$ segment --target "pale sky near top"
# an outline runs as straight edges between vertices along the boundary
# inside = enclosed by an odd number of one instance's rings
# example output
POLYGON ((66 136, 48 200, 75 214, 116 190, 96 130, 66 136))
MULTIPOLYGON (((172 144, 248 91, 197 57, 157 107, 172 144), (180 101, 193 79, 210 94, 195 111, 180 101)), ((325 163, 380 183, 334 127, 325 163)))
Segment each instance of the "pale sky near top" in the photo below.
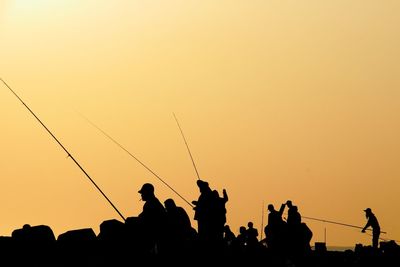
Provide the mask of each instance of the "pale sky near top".
MULTIPOLYGON (((144 182, 152 182, 161 201, 171 197, 193 217, 192 209, 170 189, 83 119, 78 113, 84 114, 151 168, 189 201, 197 199, 196 174, 172 113, 176 114, 185 133, 201 177, 217 190, 227 189, 230 198, 228 204, 228 223, 235 232, 250 220, 261 230, 262 205, 273 204, 278 206, 290 198, 305 216, 364 226, 366 220, 362 209, 370 207, 376 214, 384 231, 389 233, 382 238, 400 239, 399 195, 400 107, 400 1, 190 1, 88 1, 66 0, 4 1, 0 1, 0 75, 27 103, 79 161, 126 217, 138 215, 143 205, 137 192, 144 182)), ((0 235, 8 235, 24 223, 50 225, 57 235, 72 229, 92 227, 96 232, 101 221, 119 217, 62 150, 4 85, 0 85, 1 132, 0 137, 0 208, 1 216, 0 235)), ((314 232, 313 242, 322 240, 326 229, 328 245, 369 244, 371 237, 355 229, 303 219, 314 232)))

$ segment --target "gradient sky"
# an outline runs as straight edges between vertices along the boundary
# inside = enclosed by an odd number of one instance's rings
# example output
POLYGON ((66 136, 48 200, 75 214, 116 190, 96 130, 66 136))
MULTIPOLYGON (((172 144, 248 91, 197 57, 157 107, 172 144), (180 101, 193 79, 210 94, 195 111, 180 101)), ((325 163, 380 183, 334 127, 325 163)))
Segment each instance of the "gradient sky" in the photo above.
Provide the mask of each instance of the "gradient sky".
MULTIPOLYGON (((400 240, 400 2, 396 0, 275 1, 181 0, 157 1, 0 0, 0 75, 47 125, 126 217, 139 215, 143 205, 137 192, 144 182, 154 183, 160 201, 171 197, 193 217, 192 209, 170 189, 81 117, 82 113, 109 134, 160 176, 187 200, 197 199, 196 174, 173 115, 177 114, 201 177, 217 190, 228 189, 227 218, 234 232, 251 220, 261 232, 263 206, 271 203, 277 206, 289 199, 297 204, 301 215, 360 226, 366 223, 363 209, 370 207, 379 219, 385 238, 400 240)), ((69 230, 90 227, 98 233, 100 222, 120 217, 72 161, 9 90, 0 83, 0 218, 0 235, 8 236, 26 223, 50 225, 57 236, 69 230)), ((372 238, 356 229, 304 219, 314 233, 312 242, 323 241, 325 229, 328 245, 352 246, 357 243, 370 244, 372 238)))

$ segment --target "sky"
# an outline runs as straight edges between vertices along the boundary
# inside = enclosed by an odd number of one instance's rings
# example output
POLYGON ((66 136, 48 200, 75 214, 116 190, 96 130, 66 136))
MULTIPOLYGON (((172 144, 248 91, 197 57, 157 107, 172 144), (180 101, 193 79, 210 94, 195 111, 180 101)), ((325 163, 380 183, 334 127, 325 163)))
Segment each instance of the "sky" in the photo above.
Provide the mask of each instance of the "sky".
MULTIPOLYGON (((252 221, 260 233, 267 222, 266 205, 273 204, 277 207, 290 198, 303 216, 364 227, 366 220, 363 209, 370 207, 380 221, 384 239, 400 240, 400 80, 400 2, 395 0, 379 1, 365 0, 309 1, 235 0, 203 1, 185 0, 155 1, 0 0, 0 76, 29 106, 91 177, 125 217, 138 216, 143 206, 138 191, 143 183, 151 182, 160 201, 171 197, 193 217, 193 210, 186 202, 198 199, 197 175, 173 114, 178 118, 200 177, 220 192, 225 188, 229 196, 227 206, 227 223, 236 234, 240 226, 252 221), (85 116, 159 176, 154 175, 87 121, 85 116), (180 196, 163 183, 160 178, 176 191, 180 196)), ((112 219, 123 220, 77 166, 4 84, 0 84, 0 235, 7 236, 24 225, 49 225, 57 236, 69 230, 91 227, 98 234, 100 222, 112 219)), ((303 218, 313 232, 312 243, 326 241, 327 245, 353 246, 357 243, 370 245, 372 237, 357 229, 303 218)))

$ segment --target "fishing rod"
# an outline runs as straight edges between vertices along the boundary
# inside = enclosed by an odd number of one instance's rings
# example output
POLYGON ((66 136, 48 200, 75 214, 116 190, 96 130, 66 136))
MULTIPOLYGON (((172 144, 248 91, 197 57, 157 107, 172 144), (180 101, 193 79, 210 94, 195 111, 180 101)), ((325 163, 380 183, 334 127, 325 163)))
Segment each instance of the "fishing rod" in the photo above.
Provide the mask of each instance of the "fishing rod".
POLYGON ((130 152, 118 142, 107 133, 91 121, 85 116, 79 113, 85 120, 98 130, 104 135, 112 141, 123 150, 127 153, 134 159, 139 163, 157 178, 163 183, 176 194, 190 206, 193 208, 194 206, 187 200, 175 190, 166 182, 158 175, 140 160, 130 152))
MULTIPOLYGON (((394 241, 398 243, 400 242, 399 240, 390 239, 386 238, 384 238, 378 237, 380 238, 378 239, 386 242, 390 241, 394 241)), ((368 233, 366 233, 367 235, 373 237, 373 235, 368 233)))
POLYGON ((55 136, 45 125, 31 109, 25 103, 5 81, 1 78, 0 79, 5 85, 18 99, 28 110, 44 128, 54 139, 61 147, 73 161, 80 169, 97 189, 109 203, 124 221, 126 221, 126 219, 111 201, 99 187, 95 182, 83 168, 71 154, 62 144, 55 136))
MULTIPOLYGON (((359 229, 363 229, 364 228, 359 226, 348 224, 342 223, 328 220, 315 218, 310 217, 302 216, 302 218, 318 221, 328 223, 340 225, 350 227, 359 229)), ((382 234, 386 234, 386 232, 382 231, 381 232, 382 234)), ((370 229, 365 229, 368 230, 372 230, 370 229)))
POLYGON ((264 200, 262 203, 262 210, 261 225, 261 233, 260 240, 264 239, 263 238, 264 226, 264 200))
POLYGON ((179 123, 175 114, 173 112, 173 115, 180 131, 186 146, 191 159, 192 163, 197 175, 198 180, 200 180, 200 177, 195 163, 192 155, 187 142, 181 127, 179 123))

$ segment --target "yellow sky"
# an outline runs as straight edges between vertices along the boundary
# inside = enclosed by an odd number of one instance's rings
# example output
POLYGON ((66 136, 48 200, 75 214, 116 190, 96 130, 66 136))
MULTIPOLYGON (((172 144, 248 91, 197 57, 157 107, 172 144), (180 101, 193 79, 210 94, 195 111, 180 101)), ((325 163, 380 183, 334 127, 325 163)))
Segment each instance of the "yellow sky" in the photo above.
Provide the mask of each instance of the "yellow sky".
MULTIPOLYGON (((172 113, 176 114, 184 131, 200 174, 215 189, 229 191, 228 222, 235 232, 250 220, 261 229, 262 203, 279 205, 289 199, 299 206, 299 211, 305 216, 362 226, 366 221, 362 210, 371 207, 387 234, 383 238, 400 239, 400 182, 400 50, 400 1, 271 1, 267 0, 241 1, 155 1, 1 0, 0 5, 0 74, 54 133, 126 217, 137 216, 143 204, 137 191, 144 182, 152 182, 161 201, 172 196, 193 217, 192 209, 154 176, 83 119, 79 113, 87 116, 154 171, 189 201, 197 199, 196 174, 172 113)), ((72 229, 91 227, 97 232, 101 221, 120 217, 62 150, 4 85, 0 85, 0 171, 0 235, 7 235, 24 224, 51 226, 56 235, 72 229)), ((326 228, 328 245, 369 244, 371 237, 351 228, 304 220, 314 232, 313 242, 323 241, 326 228)))

